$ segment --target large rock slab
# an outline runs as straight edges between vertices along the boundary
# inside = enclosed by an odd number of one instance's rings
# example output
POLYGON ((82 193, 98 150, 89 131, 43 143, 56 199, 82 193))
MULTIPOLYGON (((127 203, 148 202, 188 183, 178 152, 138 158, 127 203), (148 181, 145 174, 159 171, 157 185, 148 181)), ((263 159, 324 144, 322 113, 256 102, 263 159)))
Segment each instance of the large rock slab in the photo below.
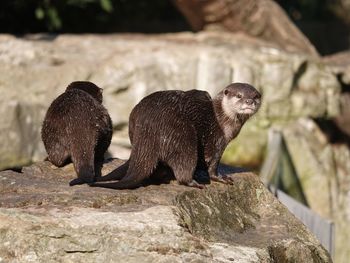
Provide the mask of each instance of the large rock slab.
POLYGON ((327 56, 326 56, 322 59, 325 64, 336 74, 337 74, 340 79, 341 82, 345 84, 350 84, 350 61, 349 63, 350 55, 350 51, 345 51, 337 53, 327 56))
MULTIPOLYGON (((276 199, 268 191, 253 173, 237 173, 231 168, 221 168, 226 173, 234 173, 234 185, 212 183, 203 190, 181 186, 173 181, 168 184, 155 185, 151 184, 132 190, 115 190, 89 187, 85 185, 72 187, 68 187, 69 180, 75 177, 72 165, 57 169, 48 162, 42 162, 23 168, 22 173, 11 171, 0 172, 0 262, 170 262, 331 262, 329 255, 310 232, 276 199)), ((114 159, 104 165, 103 175, 121 164, 122 160, 114 159)))
POLYGON ((317 51, 309 41, 290 19, 280 6, 275 1, 269 0, 210 0, 206 1, 190 0, 185 1, 177 0, 173 1, 186 18, 193 30, 198 31, 203 29, 220 31, 240 32, 266 40, 270 43, 273 43, 281 48, 317 55, 317 51))
POLYGON ((284 127, 283 132, 287 146, 299 177, 300 183, 310 208, 315 211, 323 217, 332 220, 335 224, 335 262, 348 262, 350 255, 350 248, 348 241, 350 234, 350 204, 349 200, 350 194, 350 165, 349 161, 350 157, 350 151, 348 146, 344 144, 333 145, 329 143, 327 138, 313 120, 309 119, 301 119, 284 127))
MULTIPOLYGON (((115 130, 112 145, 110 149, 113 156, 120 157, 120 149, 129 145, 127 134, 127 124, 130 111, 141 98, 157 90, 176 89, 201 89, 206 90, 213 95, 231 82, 248 82, 256 86, 263 94, 263 104, 258 115, 251 122, 251 129, 244 129, 237 141, 246 142, 245 132, 250 133, 262 130, 275 122, 279 122, 306 116, 322 118, 337 115, 339 108, 339 96, 340 88, 336 75, 317 58, 302 54, 286 52, 266 43, 243 35, 220 32, 202 32, 197 34, 185 33, 154 35, 127 34, 103 35, 35 35, 19 38, 9 35, 0 35, 0 87, 3 92, 0 101, 0 169, 17 166, 43 159, 46 155, 40 139, 40 129, 45 112, 52 100, 59 95, 72 80, 91 80, 104 89, 104 103, 111 115, 115 130)), ((249 162, 259 162, 262 153, 261 148, 266 136, 261 136, 262 140, 254 152, 258 155, 249 162)), ((245 154, 238 157, 238 161, 245 158, 245 154)))

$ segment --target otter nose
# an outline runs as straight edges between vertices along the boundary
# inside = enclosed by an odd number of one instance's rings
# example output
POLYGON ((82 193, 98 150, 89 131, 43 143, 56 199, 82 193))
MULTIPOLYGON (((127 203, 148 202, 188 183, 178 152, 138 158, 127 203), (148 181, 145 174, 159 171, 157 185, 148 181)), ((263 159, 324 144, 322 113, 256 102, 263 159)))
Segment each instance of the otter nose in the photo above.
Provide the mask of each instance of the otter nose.
POLYGON ((255 102, 254 101, 253 99, 246 99, 245 102, 246 104, 251 105, 255 102))

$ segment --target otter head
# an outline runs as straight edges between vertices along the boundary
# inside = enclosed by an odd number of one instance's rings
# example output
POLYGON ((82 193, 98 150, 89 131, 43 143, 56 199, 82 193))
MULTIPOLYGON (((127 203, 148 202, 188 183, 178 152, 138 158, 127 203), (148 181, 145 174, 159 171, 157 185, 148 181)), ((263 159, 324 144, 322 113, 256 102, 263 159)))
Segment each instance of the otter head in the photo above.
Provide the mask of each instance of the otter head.
POLYGON ((97 100, 98 102, 102 103, 103 98, 102 95, 102 91, 104 91, 93 83, 88 81, 74 81, 76 82, 72 82, 66 89, 66 91, 69 91, 75 89, 81 90, 87 93, 97 100))
POLYGON ((224 89, 220 95, 222 98, 222 108, 224 112, 229 118, 234 119, 239 115, 243 115, 249 118, 251 116, 256 113, 260 106, 261 102, 261 94, 252 86, 248 84, 244 83, 232 83, 224 89))

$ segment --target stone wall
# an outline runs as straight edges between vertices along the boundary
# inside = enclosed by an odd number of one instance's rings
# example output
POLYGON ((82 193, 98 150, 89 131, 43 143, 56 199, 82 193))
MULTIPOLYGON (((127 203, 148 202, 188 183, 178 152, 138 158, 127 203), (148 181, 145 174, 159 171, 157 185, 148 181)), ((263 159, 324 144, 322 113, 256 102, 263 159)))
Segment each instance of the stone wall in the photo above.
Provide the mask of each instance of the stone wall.
POLYGON ((305 116, 320 117, 333 116, 337 114, 339 106, 339 84, 335 76, 316 58, 300 54, 287 53, 277 49, 266 43, 240 35, 204 32, 199 34, 186 33, 155 35, 61 35, 57 36, 43 35, 36 35, 20 38, 8 35, 0 35, 0 89, 4 91, 0 99, 0 134, 0 169, 23 165, 44 158, 45 154, 40 138, 40 127, 45 113, 52 100, 61 93, 70 82, 76 80, 90 80, 104 89, 104 102, 110 113, 114 124, 115 132, 110 150, 113 156, 127 157, 128 152, 123 149, 128 146, 127 129, 128 115, 135 104, 144 96, 157 90, 172 89, 203 89, 213 95, 230 83, 239 81, 253 83, 263 94, 263 104, 258 115, 244 128, 241 135, 231 148, 235 153, 234 157, 225 154, 227 162, 255 164, 260 162, 265 141, 265 129, 275 122, 283 122, 305 116), (242 152, 242 147, 252 149, 248 156, 242 152), (262 134, 253 140, 250 134, 262 134))

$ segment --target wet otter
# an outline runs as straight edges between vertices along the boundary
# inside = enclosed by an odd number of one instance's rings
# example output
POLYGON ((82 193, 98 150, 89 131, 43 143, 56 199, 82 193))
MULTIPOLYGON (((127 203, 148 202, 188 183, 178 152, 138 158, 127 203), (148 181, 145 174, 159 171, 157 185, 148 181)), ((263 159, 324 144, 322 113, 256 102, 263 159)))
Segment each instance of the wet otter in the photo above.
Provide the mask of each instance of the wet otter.
POLYGON ((111 120, 107 111, 102 104, 102 90, 93 83, 85 81, 77 81, 71 83, 66 89, 66 91, 55 99, 49 107, 44 120, 41 133, 43 142, 48 155, 48 160, 60 168, 72 160, 78 178, 71 181, 70 185, 89 183, 93 182, 96 176, 100 173, 100 169, 104 159, 104 154, 109 146, 111 141, 112 133, 112 125, 111 120))
POLYGON ((258 110, 261 103, 261 95, 255 88, 248 84, 240 83, 234 83, 224 88, 213 100, 207 92, 198 90, 182 91, 162 91, 156 92, 142 99, 140 103, 135 106, 130 115, 129 122, 129 135, 132 147, 130 159, 114 172, 107 176, 98 178, 97 181, 120 180, 112 183, 97 183, 90 185, 116 189, 135 188, 146 178, 150 177, 159 165, 171 168, 178 182, 185 185, 202 188, 203 186, 193 179, 195 173, 208 173, 211 180, 226 182, 230 179, 218 175, 217 168, 221 157, 228 143, 237 136, 244 123, 258 110))

